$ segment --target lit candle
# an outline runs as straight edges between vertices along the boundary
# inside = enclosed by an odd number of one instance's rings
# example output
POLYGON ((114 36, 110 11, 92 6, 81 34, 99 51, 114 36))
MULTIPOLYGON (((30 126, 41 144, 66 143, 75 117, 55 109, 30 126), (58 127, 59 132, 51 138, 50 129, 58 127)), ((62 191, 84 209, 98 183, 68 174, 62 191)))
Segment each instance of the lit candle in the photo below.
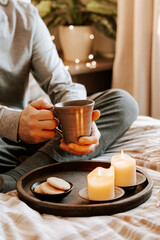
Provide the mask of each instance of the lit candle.
POLYGON ((106 200, 113 199, 114 197, 114 169, 111 165, 111 167, 107 169, 100 167, 95 168, 92 172, 89 173, 87 177, 88 185, 88 196, 90 200, 106 200))
POLYGON ((111 166, 113 166, 115 171, 115 185, 118 186, 122 186, 120 187, 127 186, 132 186, 136 184, 136 163, 134 159, 128 155, 123 153, 123 149, 121 152, 121 154, 119 154, 112 156, 111 161, 111 166))

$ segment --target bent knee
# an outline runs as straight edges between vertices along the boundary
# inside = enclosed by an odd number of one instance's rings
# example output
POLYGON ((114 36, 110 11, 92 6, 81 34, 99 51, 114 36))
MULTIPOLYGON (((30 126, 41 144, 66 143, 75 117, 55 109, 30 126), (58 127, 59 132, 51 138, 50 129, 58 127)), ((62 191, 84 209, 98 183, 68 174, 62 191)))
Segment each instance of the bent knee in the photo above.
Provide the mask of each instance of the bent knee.
POLYGON ((128 124, 128 128, 129 128, 131 124, 135 121, 137 117, 139 112, 139 108, 137 103, 135 99, 126 91, 124 90, 118 89, 114 91, 117 96, 118 100, 118 105, 120 110, 119 113, 119 117, 121 121, 121 124, 123 124, 127 126, 128 124))

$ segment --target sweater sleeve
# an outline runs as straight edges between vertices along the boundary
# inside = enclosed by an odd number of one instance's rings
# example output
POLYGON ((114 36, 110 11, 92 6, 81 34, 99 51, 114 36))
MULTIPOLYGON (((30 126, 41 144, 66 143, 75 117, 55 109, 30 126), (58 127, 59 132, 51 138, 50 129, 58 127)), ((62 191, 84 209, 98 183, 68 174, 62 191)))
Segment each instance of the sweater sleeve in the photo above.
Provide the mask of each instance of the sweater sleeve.
POLYGON ((45 24, 37 13, 35 24, 35 29, 33 41, 33 50, 31 66, 32 66, 32 71, 33 75, 45 92, 49 95, 52 102, 54 104, 57 102, 78 99, 86 99, 86 90, 84 85, 72 82, 71 76, 67 70, 66 70, 64 65, 58 54, 54 43, 52 42, 50 34, 45 24))
POLYGON ((18 142, 18 137, 17 135, 18 131, 19 119, 21 114, 21 110, 17 110, 13 109, 3 106, 0 105, 0 137, 4 137, 11 140, 15 142, 18 142))

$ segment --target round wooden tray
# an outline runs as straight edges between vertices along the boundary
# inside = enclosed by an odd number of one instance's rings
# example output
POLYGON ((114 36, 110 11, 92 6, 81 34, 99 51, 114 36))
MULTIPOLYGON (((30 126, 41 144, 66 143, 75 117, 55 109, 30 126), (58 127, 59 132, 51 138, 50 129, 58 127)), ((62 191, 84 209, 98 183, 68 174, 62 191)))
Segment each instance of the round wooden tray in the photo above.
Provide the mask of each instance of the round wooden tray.
POLYGON ((82 199, 79 195, 79 191, 83 188, 87 186, 87 175, 95 168, 99 166, 106 168, 110 167, 110 163, 90 160, 90 161, 63 162, 50 165, 33 170, 21 177, 17 183, 17 189, 19 198, 27 204, 32 208, 42 213, 52 214, 59 216, 75 217, 103 215, 109 215, 117 213, 126 211, 134 208, 138 206, 147 200, 151 195, 152 191, 153 183, 150 177, 143 171, 137 168, 137 171, 145 175, 146 177, 146 181, 135 188, 129 191, 125 191, 125 194, 119 199, 107 202, 92 202, 88 200, 82 199), (57 202, 43 201, 39 199, 32 193, 30 188, 32 184, 38 181, 46 180, 49 176, 54 176, 62 178, 72 183, 73 185, 73 189, 68 196, 57 202))

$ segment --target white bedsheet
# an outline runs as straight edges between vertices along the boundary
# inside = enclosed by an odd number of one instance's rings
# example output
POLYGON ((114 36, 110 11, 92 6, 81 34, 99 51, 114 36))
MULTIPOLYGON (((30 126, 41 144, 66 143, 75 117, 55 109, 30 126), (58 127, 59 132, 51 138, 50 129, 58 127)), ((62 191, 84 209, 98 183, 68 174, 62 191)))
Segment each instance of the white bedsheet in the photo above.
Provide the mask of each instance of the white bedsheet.
POLYGON ((160 172, 160 120, 155 119, 150 117, 143 116, 139 116, 136 121, 132 124, 131 128, 114 144, 112 146, 106 153, 95 159, 110 161, 111 156, 118 153, 122 150, 131 156, 136 159, 136 163, 137 165, 152 169, 160 172))
POLYGON ((92 240, 120 240, 125 239, 134 240, 138 240, 142 239, 147 240, 156 240, 160 239, 160 120, 153 119, 148 117, 139 116, 138 118, 124 136, 116 142, 108 152, 96 159, 109 161, 111 155, 117 153, 122 149, 136 159, 137 163, 142 169, 146 171, 153 180, 154 184, 152 195, 147 201, 138 207, 129 211, 109 216, 83 217, 69 217, 67 218, 44 214, 40 214, 26 205, 26 204, 18 199, 16 190, 6 194, 0 194, 0 240, 22 240, 20 239, 29 240, 81 240, 85 239, 92 240))

